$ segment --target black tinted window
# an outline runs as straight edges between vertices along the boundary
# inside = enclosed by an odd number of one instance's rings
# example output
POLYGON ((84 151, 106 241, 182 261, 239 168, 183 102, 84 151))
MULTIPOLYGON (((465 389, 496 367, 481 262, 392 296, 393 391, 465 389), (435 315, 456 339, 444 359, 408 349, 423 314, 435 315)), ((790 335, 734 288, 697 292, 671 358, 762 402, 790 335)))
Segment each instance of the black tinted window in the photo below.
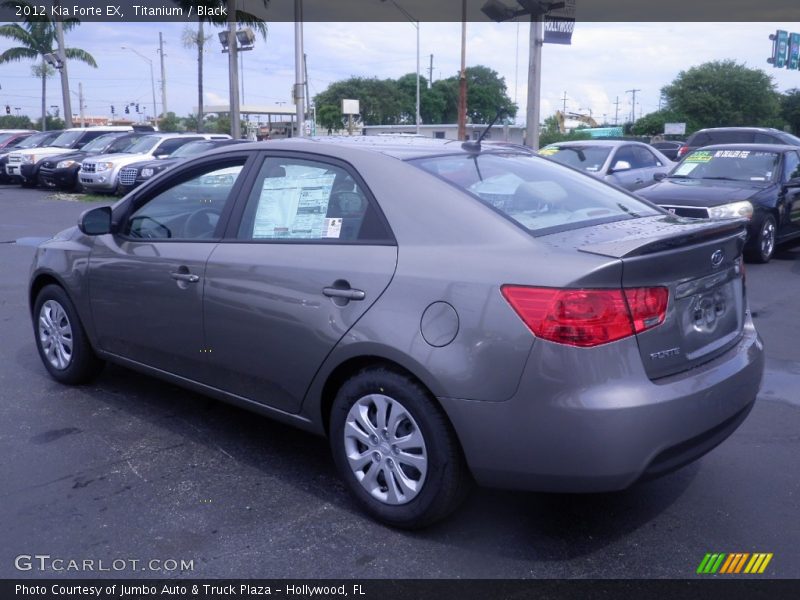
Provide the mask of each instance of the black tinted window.
POLYGON ((800 177, 800 155, 796 152, 789 152, 785 154, 784 177, 784 181, 791 179, 800 177))
POLYGON ((732 130, 727 130, 723 131, 709 132, 710 143, 716 144, 731 143, 753 143, 754 139, 754 133, 752 132, 732 130))

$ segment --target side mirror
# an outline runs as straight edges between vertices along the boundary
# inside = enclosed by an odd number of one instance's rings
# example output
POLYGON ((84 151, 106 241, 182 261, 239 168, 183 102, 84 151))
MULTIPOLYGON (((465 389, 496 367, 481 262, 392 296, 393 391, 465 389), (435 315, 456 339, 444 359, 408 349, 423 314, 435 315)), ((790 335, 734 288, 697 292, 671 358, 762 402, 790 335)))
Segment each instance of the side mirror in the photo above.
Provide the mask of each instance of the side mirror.
POLYGON ((659 182, 666 178, 668 173, 660 172, 659 173, 655 173, 653 177, 654 181, 659 182))
POLYGON ((620 160, 614 164, 609 173, 614 173, 616 172, 630 170, 632 167, 630 163, 626 161, 620 160))
POLYGON ((112 212, 111 207, 106 206, 88 210, 81 215, 78 221, 78 227, 83 234, 92 236, 108 234, 112 232, 112 212))

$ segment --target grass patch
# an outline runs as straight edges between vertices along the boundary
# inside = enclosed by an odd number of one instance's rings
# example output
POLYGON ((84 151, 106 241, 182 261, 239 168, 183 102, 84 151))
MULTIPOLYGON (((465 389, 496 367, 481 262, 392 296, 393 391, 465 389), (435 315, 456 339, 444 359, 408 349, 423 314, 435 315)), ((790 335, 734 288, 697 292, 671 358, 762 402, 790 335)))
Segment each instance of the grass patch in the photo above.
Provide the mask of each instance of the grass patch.
POLYGON ((90 203, 95 202, 107 202, 105 203, 115 202, 118 198, 112 195, 84 193, 77 193, 57 192, 51 195, 51 199, 64 201, 77 202, 86 202, 90 203))

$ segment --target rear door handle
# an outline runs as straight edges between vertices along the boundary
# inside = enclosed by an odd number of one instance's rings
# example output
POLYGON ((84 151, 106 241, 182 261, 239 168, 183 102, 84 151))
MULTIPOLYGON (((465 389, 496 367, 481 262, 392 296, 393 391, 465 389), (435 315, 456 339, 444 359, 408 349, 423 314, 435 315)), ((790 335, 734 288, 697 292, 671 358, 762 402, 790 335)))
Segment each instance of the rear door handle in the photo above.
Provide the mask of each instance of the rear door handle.
POLYGON ((191 283, 196 283, 200 280, 200 276, 188 273, 176 272, 172 272, 171 276, 174 280, 179 281, 191 283))
POLYGON ((323 294, 328 297, 335 298, 342 298, 342 299, 359 301, 364 300, 366 295, 363 290, 348 288, 344 288, 325 287, 323 290, 323 294))

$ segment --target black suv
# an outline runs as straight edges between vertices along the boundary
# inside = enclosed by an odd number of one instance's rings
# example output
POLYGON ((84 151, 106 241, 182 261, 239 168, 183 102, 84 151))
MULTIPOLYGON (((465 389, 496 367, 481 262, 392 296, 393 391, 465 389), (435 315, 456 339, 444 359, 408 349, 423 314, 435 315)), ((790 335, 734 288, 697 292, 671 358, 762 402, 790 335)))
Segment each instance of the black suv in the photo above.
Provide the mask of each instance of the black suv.
POLYGON ((702 129, 692 134, 684 145, 678 151, 676 160, 680 160, 691 151, 705 146, 721 144, 774 144, 800 146, 800 138, 780 130, 772 128, 744 127, 721 127, 702 129))

